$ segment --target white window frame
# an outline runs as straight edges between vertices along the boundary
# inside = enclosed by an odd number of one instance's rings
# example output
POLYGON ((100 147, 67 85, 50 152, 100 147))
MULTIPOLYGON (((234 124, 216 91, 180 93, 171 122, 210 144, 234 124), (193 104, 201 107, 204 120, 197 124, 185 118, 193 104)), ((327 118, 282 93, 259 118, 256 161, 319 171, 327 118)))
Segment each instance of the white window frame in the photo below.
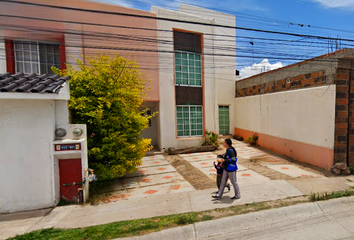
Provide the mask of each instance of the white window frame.
MULTIPOLYGON (((198 87, 202 87, 203 83, 202 64, 202 54, 194 52, 187 51, 175 50, 174 55, 174 61, 175 81, 175 85, 180 86, 198 87), (187 55, 187 68, 188 80, 188 84, 183 84, 177 83, 176 66, 176 53, 182 53, 180 54, 186 53, 187 55), (200 85, 191 85, 190 82, 189 75, 190 77, 189 66, 189 54, 199 55, 200 57, 200 69, 201 69, 200 73, 201 77, 200 81, 201 81, 200 85)), ((194 67, 196 67, 195 64, 194 67)), ((197 81, 196 78, 195 81, 197 81)), ((194 73, 195 75, 195 72, 194 73)))
MULTIPOLYGON (((201 137, 203 136, 204 128, 203 110, 203 106, 201 105, 177 105, 176 108, 176 130, 176 134, 178 138, 186 138, 201 137), (179 107, 187 107, 189 108, 188 112, 189 112, 189 131, 189 135, 178 136, 178 127, 177 127, 179 124, 177 122, 178 119, 177 112, 178 114, 177 109, 179 107), (202 134, 200 135, 192 135, 191 132, 192 131, 191 124, 191 112, 190 108, 193 107, 200 107, 201 109, 202 118, 201 116, 202 124, 201 122, 202 128, 202 130, 201 128, 202 134)), ((183 133, 184 135, 184 130, 183 128, 183 133)), ((183 125, 182 125, 184 129, 184 124, 183 125)), ((198 131, 197 128, 196 131, 198 131)), ((183 117, 182 119, 184 119, 183 117)), ((198 126, 198 123, 197 124, 198 126)))
MULTIPOLYGON (((42 42, 26 40, 14 40, 13 44, 14 46, 13 50, 14 48, 15 67, 16 73, 20 73, 17 68, 17 64, 19 61, 22 65, 23 69, 25 69, 25 65, 23 64, 27 63, 30 64, 31 72, 28 73, 32 73, 43 74, 41 64, 40 51, 39 46, 40 44, 47 45, 51 45, 60 46, 60 44, 55 42, 42 42), (37 55, 37 61, 33 61, 32 58, 32 54, 30 54, 30 60, 28 61, 25 60, 23 52, 26 51, 23 47, 23 43, 33 45, 37 46, 35 47, 37 55), (17 58, 17 51, 21 51, 22 56, 23 60, 18 61, 17 58), (32 65, 33 63, 37 63, 38 68, 38 72, 35 72, 32 65), (16 45, 20 44, 22 49, 18 49, 17 50, 16 45)), ((32 52, 32 48, 31 47, 30 52, 32 52)), ((48 62, 46 62, 46 65, 48 65, 48 62)), ((24 72, 25 71, 20 71, 22 72, 24 72)), ((55 59, 52 60, 55 61, 55 59)))

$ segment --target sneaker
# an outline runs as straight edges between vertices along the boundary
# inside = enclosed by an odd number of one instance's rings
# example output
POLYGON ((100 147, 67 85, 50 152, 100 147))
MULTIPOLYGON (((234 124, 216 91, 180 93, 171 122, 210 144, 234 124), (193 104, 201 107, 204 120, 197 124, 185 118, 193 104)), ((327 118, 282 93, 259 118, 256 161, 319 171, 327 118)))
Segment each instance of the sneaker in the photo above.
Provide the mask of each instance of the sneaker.
POLYGON ((219 199, 221 198, 217 195, 213 195, 215 196, 212 196, 212 198, 219 199))
POLYGON ((227 187, 228 191, 230 191, 230 184, 228 184, 227 187))
POLYGON ((219 191, 215 191, 217 192, 213 192, 212 194, 218 194, 219 191))
POLYGON ((240 196, 236 197, 238 196, 235 196, 230 199, 235 200, 242 198, 240 196))

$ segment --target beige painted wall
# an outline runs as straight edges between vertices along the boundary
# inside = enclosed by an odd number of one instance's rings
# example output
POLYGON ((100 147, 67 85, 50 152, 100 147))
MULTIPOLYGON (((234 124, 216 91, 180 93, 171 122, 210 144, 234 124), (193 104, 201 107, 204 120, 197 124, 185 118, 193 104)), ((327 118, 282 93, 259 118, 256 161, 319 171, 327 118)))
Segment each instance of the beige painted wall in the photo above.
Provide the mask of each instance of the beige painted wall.
POLYGON ((257 132, 280 138, 301 142, 327 148, 333 149, 334 145, 335 103, 335 84, 327 86, 305 89, 276 93, 240 98, 235 99, 236 112, 235 121, 236 128, 257 132))
POLYGON ((105 53, 109 55, 114 55, 118 53, 123 56, 137 61, 148 79, 153 80, 148 86, 153 88, 148 94, 147 100, 154 101, 159 101, 159 84, 157 43, 149 39, 156 40, 157 36, 156 28, 158 22, 154 19, 147 19, 118 15, 120 13, 134 14, 148 16, 156 16, 149 12, 112 5, 80 0, 23 0, 26 2, 37 3, 56 6, 61 6, 93 10, 109 11, 117 14, 96 13, 52 8, 48 8, 37 6, 30 6, 7 2, 0 2, 0 14, 28 17, 33 17, 35 12, 35 17, 55 20, 55 22, 50 22, 42 20, 32 20, 17 18, 0 17, 0 29, 6 29, 0 32, 0 38, 37 41, 52 41, 57 42, 59 39, 64 37, 66 46, 66 54, 67 62, 71 64, 75 64, 75 59, 81 58, 81 55, 89 55, 99 53, 105 53), (67 23, 72 21, 81 23, 82 24, 67 23), (152 30, 142 30, 133 28, 144 28, 152 30), (89 24, 99 24, 102 26, 95 26, 89 24), (18 28, 15 31, 13 27, 18 28))

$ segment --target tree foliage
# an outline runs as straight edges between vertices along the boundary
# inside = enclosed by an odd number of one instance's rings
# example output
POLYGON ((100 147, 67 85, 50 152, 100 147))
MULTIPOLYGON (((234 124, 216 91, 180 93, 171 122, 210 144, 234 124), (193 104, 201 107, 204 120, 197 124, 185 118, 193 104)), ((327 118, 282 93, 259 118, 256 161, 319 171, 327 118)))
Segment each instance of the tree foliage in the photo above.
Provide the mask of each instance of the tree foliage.
POLYGON ((77 61, 77 66, 68 66, 67 70, 60 74, 67 74, 71 75, 70 86, 71 98, 69 102, 69 107, 71 111, 72 121, 74 123, 87 125, 89 163, 90 167, 95 169, 95 173, 102 179, 110 179, 122 176, 129 172, 136 170, 136 167, 141 164, 141 160, 147 151, 151 149, 151 139, 140 139, 140 134, 148 125, 148 116, 144 116, 144 112, 148 109, 142 109, 143 100, 146 95, 146 88, 147 79, 134 61, 128 60, 118 55, 114 57, 110 57, 106 55, 100 55, 88 58, 86 64, 81 61, 77 61))

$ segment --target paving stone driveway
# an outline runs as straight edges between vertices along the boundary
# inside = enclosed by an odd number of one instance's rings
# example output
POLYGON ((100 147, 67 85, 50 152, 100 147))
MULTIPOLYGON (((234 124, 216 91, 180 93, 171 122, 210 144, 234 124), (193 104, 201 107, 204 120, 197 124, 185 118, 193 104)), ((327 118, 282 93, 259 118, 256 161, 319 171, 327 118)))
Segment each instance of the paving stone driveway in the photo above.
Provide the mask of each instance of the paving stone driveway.
MULTIPOLYGON (((165 159, 164 155, 157 155, 153 156, 147 156, 142 159, 143 163, 136 172, 127 175, 116 183, 112 188, 110 196, 104 198, 103 202, 112 202, 120 200, 126 200, 134 198, 145 198, 151 196, 182 192, 195 191, 196 189, 178 173, 176 169, 165 159)), ((271 169, 287 175, 293 178, 319 178, 324 176, 311 171, 302 169, 280 157, 274 156, 259 149, 253 147, 243 142, 233 140, 234 145, 238 153, 238 158, 249 159, 263 159, 262 165, 271 169)), ((210 152, 204 152, 202 153, 180 154, 179 156, 190 163, 194 167, 198 169, 215 182, 216 172, 213 163, 216 159, 216 153, 210 152)), ((243 166, 238 164, 239 169, 237 174, 237 178, 241 188, 246 186, 262 184, 271 180, 267 177, 243 166)))
POLYGON ((127 175, 118 182, 114 187, 114 194, 104 199, 104 202, 111 202, 119 200, 125 200, 133 198, 141 198, 158 195, 190 191, 195 190, 193 186, 186 181, 176 170, 173 166, 170 165, 163 155, 158 155, 154 156, 148 156, 143 158, 143 162, 136 172, 127 175))

